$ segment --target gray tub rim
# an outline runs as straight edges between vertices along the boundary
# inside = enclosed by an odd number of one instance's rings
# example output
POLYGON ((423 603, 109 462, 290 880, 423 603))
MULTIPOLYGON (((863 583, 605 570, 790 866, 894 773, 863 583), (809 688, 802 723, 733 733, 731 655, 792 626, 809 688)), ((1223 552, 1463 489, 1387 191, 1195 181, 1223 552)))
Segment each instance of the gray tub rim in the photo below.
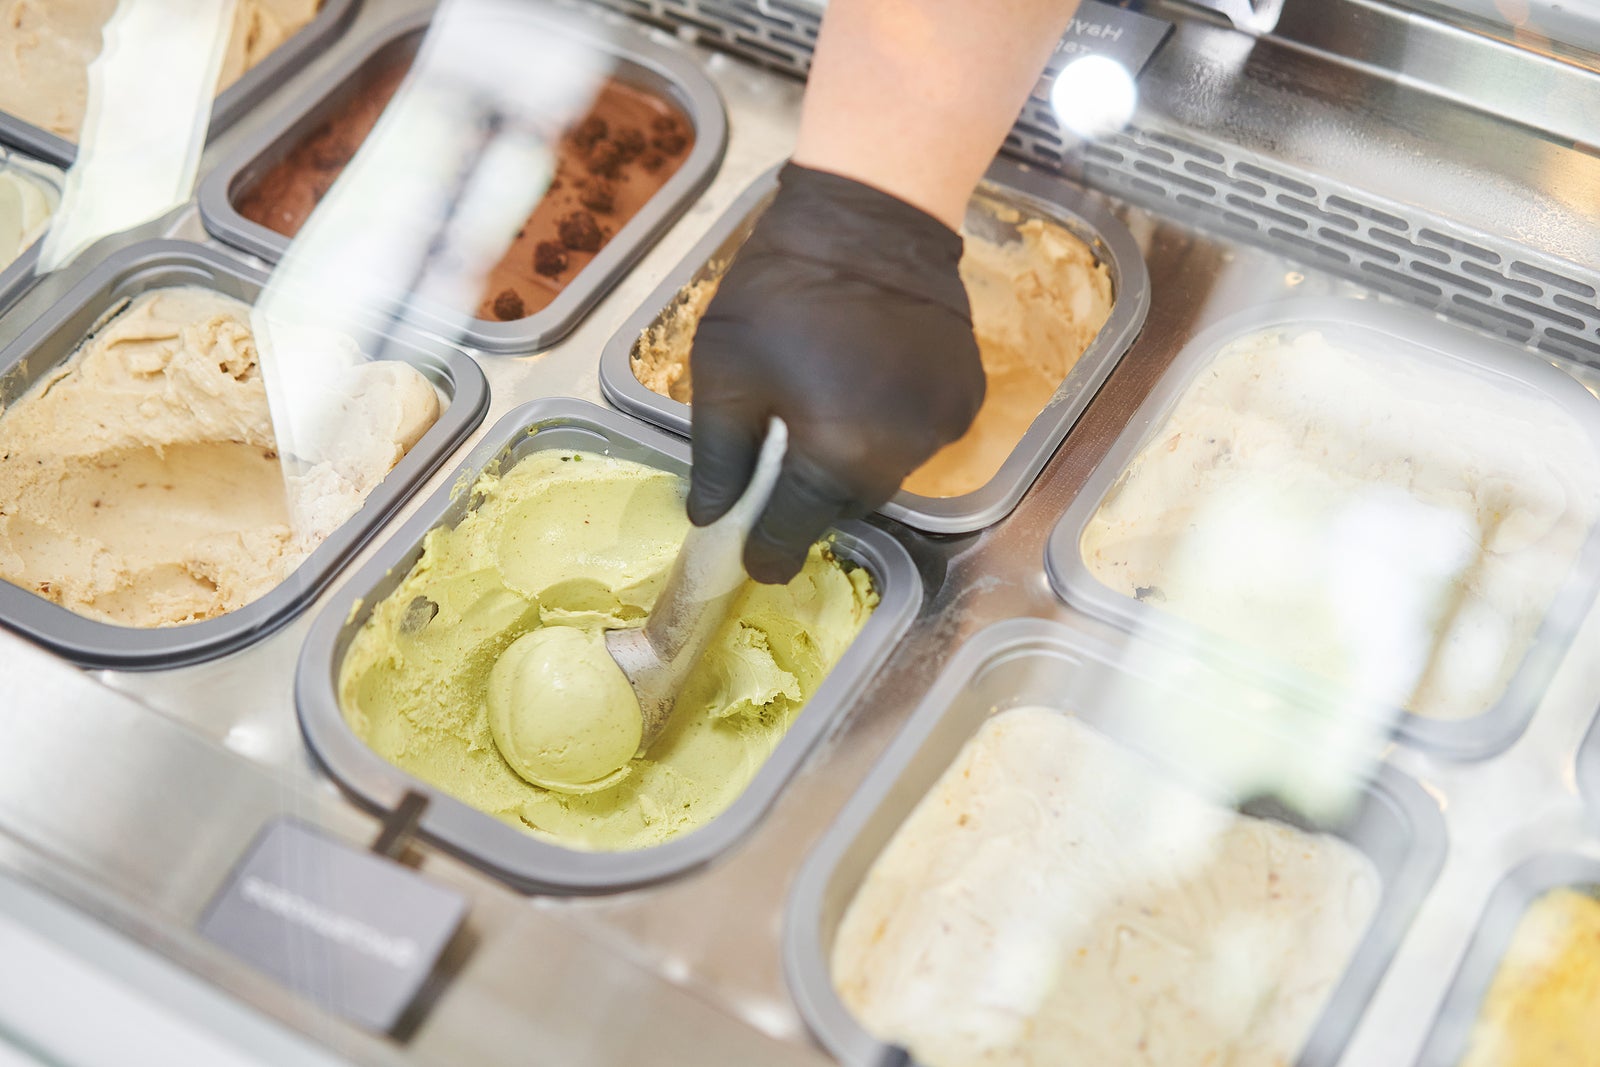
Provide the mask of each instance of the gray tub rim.
MULTIPOLYGON (((860 1026, 835 991, 820 927, 833 872, 884 804, 894 802, 902 774, 911 766, 960 694, 988 667, 1010 657, 1032 654, 1064 654, 1079 662, 1074 670, 1119 671, 1117 651, 1106 643, 1051 619, 1018 618, 989 625, 969 639, 952 657, 893 741, 807 856, 790 890, 782 932, 783 971, 791 996, 814 1037, 846 1067, 889 1067, 903 1052, 876 1039, 860 1026)), ((1296 1061, 1296 1067, 1333 1067, 1443 867, 1449 845, 1442 810, 1421 785, 1385 761, 1365 788, 1369 800, 1381 803, 1412 831, 1412 845, 1398 879, 1383 878, 1383 893, 1378 908, 1296 1061)), ((904 809, 908 817, 926 790, 912 790, 904 809)))
MULTIPOLYGON (((1301 328, 1320 322, 1381 334, 1387 341, 1407 344, 1427 361, 1505 384, 1521 392, 1535 391, 1568 412, 1583 426, 1600 455, 1600 404, 1580 383, 1542 359, 1408 308, 1350 297, 1309 297, 1270 302, 1225 317, 1193 335, 1125 425, 1052 531, 1045 550, 1045 568, 1052 588, 1064 602, 1092 617, 1261 674, 1291 677, 1333 690, 1338 685, 1303 674, 1287 663, 1233 642, 1109 589, 1090 574, 1078 546, 1085 528, 1130 462, 1161 427, 1194 380, 1227 342, 1258 331, 1301 328)), ((1435 719, 1388 706, 1397 733, 1409 743, 1458 761, 1483 760, 1503 752, 1522 735, 1536 712, 1542 694, 1577 635, 1577 625, 1600 589, 1600 523, 1596 523, 1504 692, 1478 716, 1457 720, 1435 719)))
MULTIPOLYGON (((999 156, 988 169, 978 194, 1010 203, 1028 213, 1056 222, 1085 239, 1111 274, 1114 297, 1111 313, 1103 327, 988 483, 969 493, 947 498, 927 497, 901 491, 878 513, 932 535, 970 533, 997 523, 1016 508, 1141 332, 1150 307, 1150 279, 1143 256, 1130 230, 1088 193, 1060 177, 999 156)), ((631 354, 636 341, 687 286, 703 276, 705 268, 752 220, 776 190, 778 167, 757 178, 605 344, 599 370, 602 395, 618 410, 683 436, 690 435, 690 405, 657 394, 639 382, 632 369, 631 354)))
MULTIPOLYGON (((676 172, 544 309, 522 319, 504 323, 468 317, 462 327, 457 317, 419 303, 412 306, 415 323, 450 340, 491 354, 521 354, 545 350, 570 334, 688 209, 714 178, 727 148, 728 120, 719 90, 694 58, 596 12, 585 14, 594 24, 578 27, 569 11, 531 0, 523 17, 548 25, 553 33, 612 57, 618 64, 611 76, 657 93, 680 108, 695 128, 695 143, 676 172)), ((196 197, 203 226, 217 240, 275 264, 291 244, 286 237, 239 214, 232 196, 266 167, 256 161, 283 157, 316 120, 331 111, 372 65, 405 46, 407 37, 424 34, 431 22, 431 12, 404 17, 373 33, 336 67, 328 71, 263 126, 237 145, 201 183, 196 197)))
MULTIPOLYGON (((304 612, 389 519, 405 505, 419 486, 448 460, 479 425, 488 409, 489 386, 480 368, 469 357, 428 338, 380 330, 391 343, 388 349, 418 368, 446 392, 448 402, 436 422, 367 497, 360 510, 317 547, 284 580, 261 598, 217 618, 171 627, 143 628, 121 626, 84 617, 11 583, 0 579, 0 624, 82 667, 145 670, 191 665, 241 651, 281 629, 304 612)), ((264 273, 216 249, 179 240, 157 240, 134 244, 93 265, 43 314, 0 351, 0 380, 24 374, 30 386, 79 347, 84 335, 76 331, 61 355, 36 366, 29 365, 39 347, 55 338, 87 307, 108 308, 116 292, 135 293, 164 284, 192 284, 215 288, 218 279, 231 279, 253 298, 268 279, 264 273), (141 287, 141 280, 175 274, 176 278, 141 287)))
MULTIPOLYGON (((475 808, 391 764, 360 739, 347 725, 337 697, 338 674, 351 638, 369 616, 373 605, 402 581, 420 554, 425 534, 464 508, 471 484, 535 431, 559 430, 587 440, 590 450, 626 446, 653 465, 686 476, 690 454, 686 443, 584 400, 546 397, 515 408, 496 423, 438 491, 338 590, 313 622, 296 669, 295 698, 301 731, 316 762, 360 807, 377 812, 392 811, 409 791, 429 799, 418 826, 422 837, 524 893, 558 895, 595 895, 643 887, 691 873, 726 854, 755 829, 795 775, 854 710, 857 698, 898 643, 921 606, 922 587, 910 555, 890 534, 861 522, 840 523, 835 532, 845 555, 872 572, 881 598, 872 616, 738 799, 708 823, 655 846, 629 852, 588 852, 542 840, 475 808)), ((581 448, 556 439, 549 448, 581 448)))

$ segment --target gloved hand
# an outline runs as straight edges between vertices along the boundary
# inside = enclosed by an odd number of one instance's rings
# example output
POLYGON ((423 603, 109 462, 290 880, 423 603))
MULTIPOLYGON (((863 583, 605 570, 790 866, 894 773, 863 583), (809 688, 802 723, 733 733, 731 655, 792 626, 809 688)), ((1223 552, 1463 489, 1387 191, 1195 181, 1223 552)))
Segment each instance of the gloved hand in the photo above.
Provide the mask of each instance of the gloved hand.
POLYGON ((736 501, 751 475, 770 414, 782 417, 789 427, 789 450, 771 499, 746 544, 745 565, 753 579, 770 583, 786 582, 799 572, 811 544, 839 519, 863 516, 892 497, 905 477, 970 426, 984 397, 985 378, 973 333, 969 303, 958 273, 963 240, 942 222, 893 196, 852 180, 790 163, 780 174, 781 189, 728 269, 697 330, 691 355, 693 466, 687 513, 697 526, 715 521, 736 501))

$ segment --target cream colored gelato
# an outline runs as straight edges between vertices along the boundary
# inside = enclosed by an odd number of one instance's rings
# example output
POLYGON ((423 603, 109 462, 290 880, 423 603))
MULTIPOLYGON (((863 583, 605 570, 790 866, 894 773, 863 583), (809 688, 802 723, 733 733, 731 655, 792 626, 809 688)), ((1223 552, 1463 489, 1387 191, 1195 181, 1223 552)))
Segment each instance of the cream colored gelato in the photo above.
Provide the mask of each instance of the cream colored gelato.
MULTIPOLYGON (((674 716, 644 757, 631 760, 604 788, 581 794, 542 788, 512 766, 496 736, 511 733, 495 714, 544 669, 501 655, 541 632, 576 628, 587 632, 591 658, 604 630, 644 625, 688 530, 681 480, 668 472, 606 455, 550 449, 533 452, 502 473, 486 473, 471 488, 475 506, 455 527, 430 530, 417 563, 356 634, 339 669, 339 704, 352 730, 383 758, 484 812, 539 837, 579 850, 625 851, 649 847, 705 825, 730 806, 760 770, 807 702, 864 625, 879 600, 866 571, 848 567, 815 545, 799 575, 786 586, 747 584, 679 695, 674 716)), ((547 721, 511 741, 511 756, 568 773, 595 766, 621 744, 611 715, 595 720, 592 709, 582 716, 602 737, 547 721)))
POLYGON ((1371 861, 1344 841, 1237 813, 1178 787, 1147 761, 1058 710, 1032 707, 1005 711, 988 720, 905 821, 870 870, 841 921, 832 951, 831 976, 844 1002, 875 1037, 902 1045, 927 1067, 1050 1065, 1054 1067, 1286 1067, 1293 1062, 1374 915, 1382 887, 1371 861))
MULTIPOLYGON (((69 140, 77 140, 87 106, 88 68, 102 50, 102 31, 116 9, 118 0, 0 0, 0 109, 69 140)), ((237 0, 232 28, 217 89, 225 89, 316 16, 321 0, 237 0)))
POLYGON ((1503 694, 1600 514, 1600 459, 1588 434, 1569 411, 1535 391, 1398 352, 1369 352, 1311 329, 1257 332, 1227 344, 1189 386, 1166 421, 1123 473, 1085 529, 1080 548, 1090 573, 1106 585, 1260 653, 1341 683, 1358 693, 1432 717, 1458 720, 1484 712, 1503 694))
MULTIPOLYGON (((991 480, 1101 329, 1114 302, 1109 274, 1087 245, 1065 229, 1038 218, 1020 222, 1017 240, 999 243, 967 235, 960 271, 972 305, 974 327, 987 379, 986 397, 972 427, 958 440, 937 453, 903 482, 904 491, 930 497, 950 497, 972 492, 991 480)), ((633 352, 633 369, 640 382, 657 393, 687 403, 693 401, 689 357, 697 324, 714 294, 723 265, 714 265, 709 278, 686 288, 658 323, 643 333, 633 352)))
POLYGON ((408 365, 386 361, 356 366, 344 384, 341 413, 358 431, 346 437, 353 451, 296 475, 290 485, 314 520, 297 528, 290 521, 288 498, 246 304, 208 289, 181 287, 144 292, 0 417, 0 576, 89 618, 128 626, 166 626, 216 617, 252 602, 283 580, 324 537, 356 511, 368 493, 438 417, 438 396, 426 379, 408 365))
POLYGON ((45 231, 60 201, 60 188, 39 175, 19 167, 0 162, 0 270, 20 257, 45 231))

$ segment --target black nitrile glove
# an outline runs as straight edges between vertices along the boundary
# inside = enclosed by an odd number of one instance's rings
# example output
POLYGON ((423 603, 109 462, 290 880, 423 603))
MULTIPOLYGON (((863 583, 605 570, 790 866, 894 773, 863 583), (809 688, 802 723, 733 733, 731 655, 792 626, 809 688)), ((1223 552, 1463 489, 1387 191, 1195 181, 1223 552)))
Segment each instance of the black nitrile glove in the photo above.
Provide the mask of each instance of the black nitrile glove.
POLYGON ((697 330, 691 356, 693 465, 687 513, 697 526, 715 521, 736 501, 751 476, 770 415, 781 416, 789 426, 789 447, 780 478, 745 548, 745 568, 758 582, 785 583, 801 569, 810 545, 839 519, 861 516, 890 500, 904 478, 971 425, 984 396, 985 378, 972 330, 970 306, 958 272, 961 236, 924 211, 857 181, 791 164, 780 173, 781 189, 728 269, 697 330))

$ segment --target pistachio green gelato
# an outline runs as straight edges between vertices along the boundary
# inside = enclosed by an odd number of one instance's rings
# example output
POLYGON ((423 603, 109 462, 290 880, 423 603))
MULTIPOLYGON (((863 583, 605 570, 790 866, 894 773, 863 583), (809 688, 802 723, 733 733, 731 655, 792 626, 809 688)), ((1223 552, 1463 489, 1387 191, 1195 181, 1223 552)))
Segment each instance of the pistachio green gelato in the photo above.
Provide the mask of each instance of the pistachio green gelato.
POLYGON ((490 672, 487 702, 491 734, 507 763, 523 778, 536 785, 566 792, 593 792, 599 786, 612 784, 619 769, 626 771, 641 742, 643 722, 641 707, 627 676, 613 658, 600 631, 570 626, 543 626, 520 637, 507 648, 490 672))
POLYGON ((505 761, 492 731, 488 691, 496 663, 514 642, 541 629, 572 626, 595 636, 608 629, 643 625, 688 529, 681 481, 670 473, 610 456, 554 450, 535 451, 503 473, 485 473, 472 488, 474 506, 456 527, 431 530, 417 564, 358 631, 340 669, 339 697, 348 724, 375 751, 402 769, 491 815, 566 847, 622 852, 652 846, 711 822, 741 794, 875 608, 878 598, 866 571, 846 566, 816 545, 800 574, 786 586, 747 585, 679 698, 678 709, 664 734, 611 786, 579 795, 550 791, 527 781, 505 761))

